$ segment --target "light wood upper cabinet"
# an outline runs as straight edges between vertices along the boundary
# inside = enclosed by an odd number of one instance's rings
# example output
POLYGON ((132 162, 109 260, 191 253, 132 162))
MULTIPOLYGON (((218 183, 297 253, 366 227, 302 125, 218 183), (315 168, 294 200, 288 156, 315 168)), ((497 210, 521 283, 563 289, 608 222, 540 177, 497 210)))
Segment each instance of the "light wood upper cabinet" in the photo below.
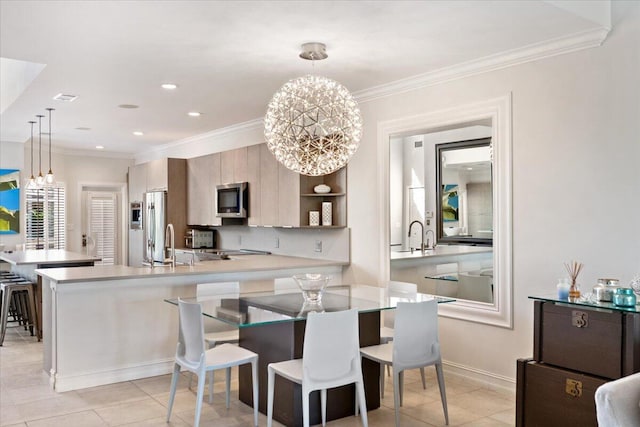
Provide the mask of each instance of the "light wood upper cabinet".
POLYGON ((220 225, 220 218, 216 218, 215 211, 215 187, 220 181, 220 153, 188 159, 187 164, 187 183, 188 207, 187 220, 188 224, 195 225, 220 225))
POLYGON ((224 184, 243 182, 247 181, 247 169, 248 151, 247 147, 242 147, 242 148, 221 152, 221 183, 224 184))
POLYGON ((293 172, 278 162, 268 149, 266 143, 200 157, 188 160, 188 223, 192 225, 222 225, 222 219, 216 217, 216 185, 237 182, 248 182, 249 200, 247 224, 251 226, 280 227, 309 227, 309 210, 321 211, 322 202, 331 202, 333 207, 332 224, 333 228, 346 226, 346 167, 330 175, 319 177, 309 177, 293 172), (324 183, 331 187, 331 194, 315 194, 312 187, 324 183))
POLYGON ((261 216, 259 225, 268 226, 275 226, 279 225, 278 220, 278 209, 279 163, 268 149, 266 143, 260 144, 260 196, 261 216))
POLYGON ((261 192, 260 169, 260 164, 261 160, 260 153, 260 145, 255 145, 247 147, 247 177, 249 196, 249 210, 248 225, 255 226, 262 225, 261 206, 261 192))
POLYGON ((300 174, 290 170, 278 162, 278 215, 278 225, 286 227, 298 227, 300 224, 300 174))
POLYGON ((139 165, 130 166, 129 169, 128 183, 129 197, 130 202, 143 200, 143 195, 147 190, 147 164, 137 164, 139 165))
POLYGON ((168 186, 168 158, 158 159, 146 163, 146 175, 147 191, 158 190, 167 190, 168 186))

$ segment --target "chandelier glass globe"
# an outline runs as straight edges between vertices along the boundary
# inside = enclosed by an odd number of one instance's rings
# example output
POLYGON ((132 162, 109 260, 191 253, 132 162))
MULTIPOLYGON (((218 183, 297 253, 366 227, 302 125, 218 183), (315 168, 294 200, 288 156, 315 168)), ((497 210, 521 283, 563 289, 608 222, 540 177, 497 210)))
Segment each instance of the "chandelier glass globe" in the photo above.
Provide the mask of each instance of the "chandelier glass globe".
POLYGON ((356 151, 362 134, 362 118, 357 103, 349 91, 340 83, 325 77, 314 75, 307 75, 289 81, 276 92, 270 101, 264 121, 267 146, 279 162, 289 169, 304 175, 317 176, 329 174, 345 166, 356 151))

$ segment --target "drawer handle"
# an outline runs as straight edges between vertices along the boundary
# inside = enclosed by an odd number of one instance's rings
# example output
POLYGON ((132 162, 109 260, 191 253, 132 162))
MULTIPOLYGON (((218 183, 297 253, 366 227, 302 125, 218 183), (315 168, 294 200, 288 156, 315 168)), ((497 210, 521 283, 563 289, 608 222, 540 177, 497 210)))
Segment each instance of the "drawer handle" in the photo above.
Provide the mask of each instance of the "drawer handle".
POLYGON ((573 310, 572 313, 572 326, 574 326, 578 328, 584 328, 588 326, 588 313, 584 311, 573 310))
POLYGON ((581 397, 582 395, 582 382, 577 380, 569 379, 567 377, 565 387, 565 392, 571 396, 574 397, 581 397))

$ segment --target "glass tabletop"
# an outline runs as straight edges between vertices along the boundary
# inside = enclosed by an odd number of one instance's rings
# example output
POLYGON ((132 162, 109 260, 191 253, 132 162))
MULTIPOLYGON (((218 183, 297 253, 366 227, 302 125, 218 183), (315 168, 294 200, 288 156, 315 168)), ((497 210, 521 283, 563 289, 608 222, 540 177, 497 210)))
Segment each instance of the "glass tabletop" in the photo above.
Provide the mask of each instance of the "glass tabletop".
MULTIPOLYGON (((386 288, 363 285, 343 285, 327 287, 323 295, 321 305, 305 304, 301 291, 295 290, 288 290, 282 293, 275 293, 275 291, 183 298, 187 302, 197 302, 202 305, 203 315, 210 317, 241 328, 271 323, 301 320, 305 319, 309 312, 320 311, 326 312, 353 309, 357 309, 361 313, 385 310, 395 308, 398 302, 417 302, 435 299, 440 303, 454 302, 455 299, 418 293, 391 292, 386 288)), ((177 305, 178 298, 173 298, 163 300, 171 304, 177 305)))
POLYGON ((620 306, 616 305, 611 302, 598 301, 593 294, 589 292, 576 299, 559 299, 556 293, 546 295, 530 296, 527 298, 538 300, 545 301, 574 306, 589 307, 595 309, 602 309, 635 313, 640 313, 640 304, 636 304, 635 306, 620 306))

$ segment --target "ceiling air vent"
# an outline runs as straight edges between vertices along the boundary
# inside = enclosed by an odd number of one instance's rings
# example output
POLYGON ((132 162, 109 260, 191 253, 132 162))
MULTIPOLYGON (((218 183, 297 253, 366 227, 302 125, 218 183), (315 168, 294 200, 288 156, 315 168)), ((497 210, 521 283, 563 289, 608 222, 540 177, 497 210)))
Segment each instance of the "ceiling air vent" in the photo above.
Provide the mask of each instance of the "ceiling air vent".
POLYGON ((74 95, 60 93, 53 97, 54 101, 55 100, 67 102, 71 102, 75 100, 77 97, 78 96, 74 95))
POLYGON ((421 148, 423 146, 423 142, 421 141, 415 141, 414 144, 414 148, 421 148))

